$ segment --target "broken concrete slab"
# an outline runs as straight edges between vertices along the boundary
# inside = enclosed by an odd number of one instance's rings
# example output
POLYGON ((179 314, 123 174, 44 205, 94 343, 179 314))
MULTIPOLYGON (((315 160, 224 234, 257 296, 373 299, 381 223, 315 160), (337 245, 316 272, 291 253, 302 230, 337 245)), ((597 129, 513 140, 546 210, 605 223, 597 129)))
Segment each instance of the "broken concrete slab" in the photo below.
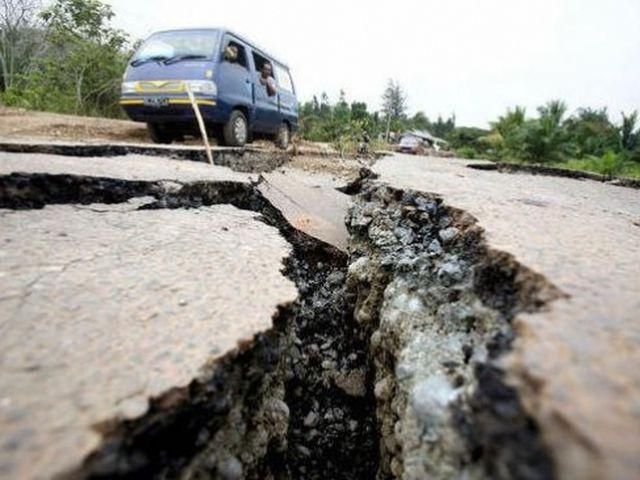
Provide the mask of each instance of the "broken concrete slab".
POLYGON ((280 273, 283 258, 289 253, 289 246, 276 229, 254 219, 256 214, 223 205, 190 210, 136 210, 146 199, 137 199, 135 204, 72 206, 48 206, 43 210, 2 211, 0 327, 2 331, 0 353, 0 422, 2 433, 0 464, 2 475, 13 478, 50 477, 77 467, 102 442, 98 426, 112 420, 139 417, 146 412, 151 398, 186 385, 206 372, 206 365, 238 348, 239 342, 248 345, 256 334, 271 329, 276 307, 293 301, 298 294, 294 285, 280 273))
POLYGON ((278 172, 264 174, 258 189, 267 200, 280 211, 293 227, 325 242, 345 252, 348 245, 348 233, 344 222, 350 203, 350 197, 332 188, 321 186, 312 187, 298 181, 290 175, 278 172))
MULTIPOLYGON (((234 172, 227 168, 218 166, 212 166, 198 162, 184 162, 166 158, 140 155, 129 155, 118 157, 86 157, 80 158, 68 156, 40 154, 23 154, 0 152, 0 176, 18 172, 27 173, 44 173, 52 175, 62 174, 141 181, 160 181, 177 186, 195 182, 233 182, 248 185, 253 182, 258 182, 258 177, 254 174, 234 172)), ((295 228, 345 251, 347 243, 347 231, 343 223, 349 203, 349 197, 329 185, 310 186, 298 181, 298 177, 289 173, 274 172, 265 175, 259 190, 270 202, 282 212, 295 228)))
POLYGON ((396 155, 379 161, 373 169, 380 176, 379 181, 401 189, 410 189, 439 195, 449 206, 469 212, 484 230, 489 248, 513 254, 517 261, 542 275, 566 296, 552 302, 542 311, 518 314, 514 321, 517 334, 513 349, 504 362, 510 384, 515 385, 527 410, 538 423, 542 437, 549 447, 560 478, 634 478, 639 470, 640 418, 637 414, 640 379, 638 371, 630 366, 640 363, 640 342, 637 334, 640 311, 640 229, 640 191, 596 182, 468 169, 465 161, 396 155))

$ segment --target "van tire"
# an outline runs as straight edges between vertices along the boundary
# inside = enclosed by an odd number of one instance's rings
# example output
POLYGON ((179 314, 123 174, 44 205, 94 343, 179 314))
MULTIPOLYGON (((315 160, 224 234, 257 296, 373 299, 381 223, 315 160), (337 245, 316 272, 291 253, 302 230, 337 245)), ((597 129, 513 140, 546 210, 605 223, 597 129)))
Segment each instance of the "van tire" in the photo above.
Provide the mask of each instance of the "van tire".
POLYGON ((280 126, 276 135, 275 140, 276 146, 282 150, 286 150, 289 146, 291 133, 288 125, 283 122, 280 126))
POLYGON ((157 144, 170 144, 174 141, 174 136, 171 130, 167 124, 151 123, 147 123, 147 129, 150 137, 153 142, 157 144))
POLYGON ((229 119, 223 128, 223 136, 225 145, 232 146, 242 147, 247 143, 249 136, 249 132, 248 123, 244 113, 239 110, 233 110, 229 119))

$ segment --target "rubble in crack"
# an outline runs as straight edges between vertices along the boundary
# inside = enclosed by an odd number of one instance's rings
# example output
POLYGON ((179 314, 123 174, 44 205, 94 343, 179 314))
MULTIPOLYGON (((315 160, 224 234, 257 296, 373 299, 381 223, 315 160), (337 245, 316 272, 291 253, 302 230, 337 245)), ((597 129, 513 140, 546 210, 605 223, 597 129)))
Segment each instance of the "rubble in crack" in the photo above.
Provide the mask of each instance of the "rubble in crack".
POLYGON ((430 478, 515 478, 540 479, 553 477, 553 465, 532 419, 523 411, 515 391, 505 384, 497 359, 507 350, 514 335, 510 321, 518 311, 535 309, 557 296, 558 292, 539 276, 517 264, 510 256, 487 250, 480 230, 472 217, 444 206, 440 199, 365 182, 348 219, 352 244, 347 286, 355 304, 355 318, 363 329, 371 332, 370 347, 375 369, 375 386, 380 446, 380 467, 377 478, 401 478, 407 480, 430 478))
POLYGON ((373 374, 369 360, 367 335, 354 321, 352 307, 347 301, 345 288, 346 270, 346 256, 334 249, 314 241, 298 246, 298 252, 289 259, 286 273, 296 281, 301 297, 294 307, 291 326, 292 346, 286 357, 289 367, 286 380, 286 400, 291 412, 288 436, 288 450, 285 457, 285 478, 326 479, 374 478, 378 465, 378 447, 374 400, 371 381, 373 374))

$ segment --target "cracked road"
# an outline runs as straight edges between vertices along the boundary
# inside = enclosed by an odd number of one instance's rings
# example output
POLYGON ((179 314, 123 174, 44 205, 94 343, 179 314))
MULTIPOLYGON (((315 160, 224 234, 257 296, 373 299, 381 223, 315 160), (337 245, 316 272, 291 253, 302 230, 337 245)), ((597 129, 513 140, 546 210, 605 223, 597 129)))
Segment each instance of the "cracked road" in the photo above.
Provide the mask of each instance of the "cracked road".
POLYGON ((78 465, 100 442, 101 437, 95 426, 113 418, 134 418, 147 411, 148 399, 175 387, 184 386, 200 375, 206 364, 236 348, 237 344, 270 327, 277 306, 294 300, 298 290, 279 272, 290 247, 276 229, 256 220, 257 214, 226 205, 187 210, 135 210, 146 199, 136 199, 128 203, 113 205, 53 205, 40 210, 3 211, 0 239, 0 312, 0 370, 0 432, 0 477, 35 478, 65 471, 78 465))
MULTIPOLYGON (((281 273, 282 261, 291 248, 275 229, 256 219, 257 214, 226 205, 174 210, 136 210, 151 199, 136 198, 118 205, 49 205, 40 210, 0 210, 0 457, 0 476, 41 479, 74 467, 101 441, 96 426, 115 417, 132 418, 145 412, 148 398, 196 378, 206 365, 255 333, 269 328, 277 305, 293 301, 297 289, 281 273)), ((638 478, 640 454, 640 301, 640 191, 591 181, 468 169, 465 161, 395 155, 381 160, 373 168, 382 183, 439 195, 447 205, 476 216, 491 248, 514 254, 517 261, 543 275, 566 295, 539 312, 519 315, 515 320, 518 336, 503 365, 526 408, 536 420, 556 462, 560 478, 638 478)), ((0 153, 0 174, 45 172, 165 182, 174 189, 193 181, 226 181, 247 185, 259 177, 198 163, 139 156, 88 158, 0 153)), ((332 191, 323 176, 286 170, 268 175, 258 188, 293 225, 344 250, 348 244, 341 216, 348 204, 347 198, 332 191)))
POLYGON ((569 297, 552 302, 544 312, 520 315, 514 322, 519 333, 512 352, 505 361, 511 382, 516 385, 527 408, 540 423, 545 440, 551 445, 561 478, 601 479, 605 478, 632 479, 640 473, 640 353, 640 190, 615 186, 589 180, 582 181, 541 175, 511 174, 471 169, 465 165, 479 162, 397 155, 380 160, 372 169, 380 175, 379 181, 398 187, 438 194, 450 206, 464 210, 478 219, 492 248, 513 254, 516 260, 544 276, 569 297))

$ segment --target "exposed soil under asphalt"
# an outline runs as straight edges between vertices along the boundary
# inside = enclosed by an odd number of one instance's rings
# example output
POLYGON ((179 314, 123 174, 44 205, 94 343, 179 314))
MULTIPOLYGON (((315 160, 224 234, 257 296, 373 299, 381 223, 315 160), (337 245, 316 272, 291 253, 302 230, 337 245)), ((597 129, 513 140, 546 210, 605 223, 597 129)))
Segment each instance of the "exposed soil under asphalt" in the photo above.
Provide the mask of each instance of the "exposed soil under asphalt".
POLYGON ((447 206, 437 197, 382 186, 365 174, 345 190, 354 196, 354 205, 347 219, 352 245, 347 255, 294 229, 253 185, 233 182, 199 182, 169 187, 163 182, 132 181, 70 175, 16 174, 0 177, 0 208, 29 209, 55 204, 119 203, 137 197, 153 197, 139 209, 192 208, 223 203, 256 212, 264 222, 277 227, 294 249, 282 272, 296 283, 300 296, 293 304, 281 306, 273 327, 207 368, 206 374, 185 388, 174 389, 152 400, 150 411, 136 420, 103 422, 99 427, 104 437, 103 445, 67 478, 277 478, 282 479, 429 478, 553 479, 554 465, 534 420, 525 412, 514 389, 506 385, 498 360, 508 350, 516 334, 510 322, 518 312, 538 310, 562 294, 543 278, 517 263, 510 255, 488 249, 475 218, 447 206))

